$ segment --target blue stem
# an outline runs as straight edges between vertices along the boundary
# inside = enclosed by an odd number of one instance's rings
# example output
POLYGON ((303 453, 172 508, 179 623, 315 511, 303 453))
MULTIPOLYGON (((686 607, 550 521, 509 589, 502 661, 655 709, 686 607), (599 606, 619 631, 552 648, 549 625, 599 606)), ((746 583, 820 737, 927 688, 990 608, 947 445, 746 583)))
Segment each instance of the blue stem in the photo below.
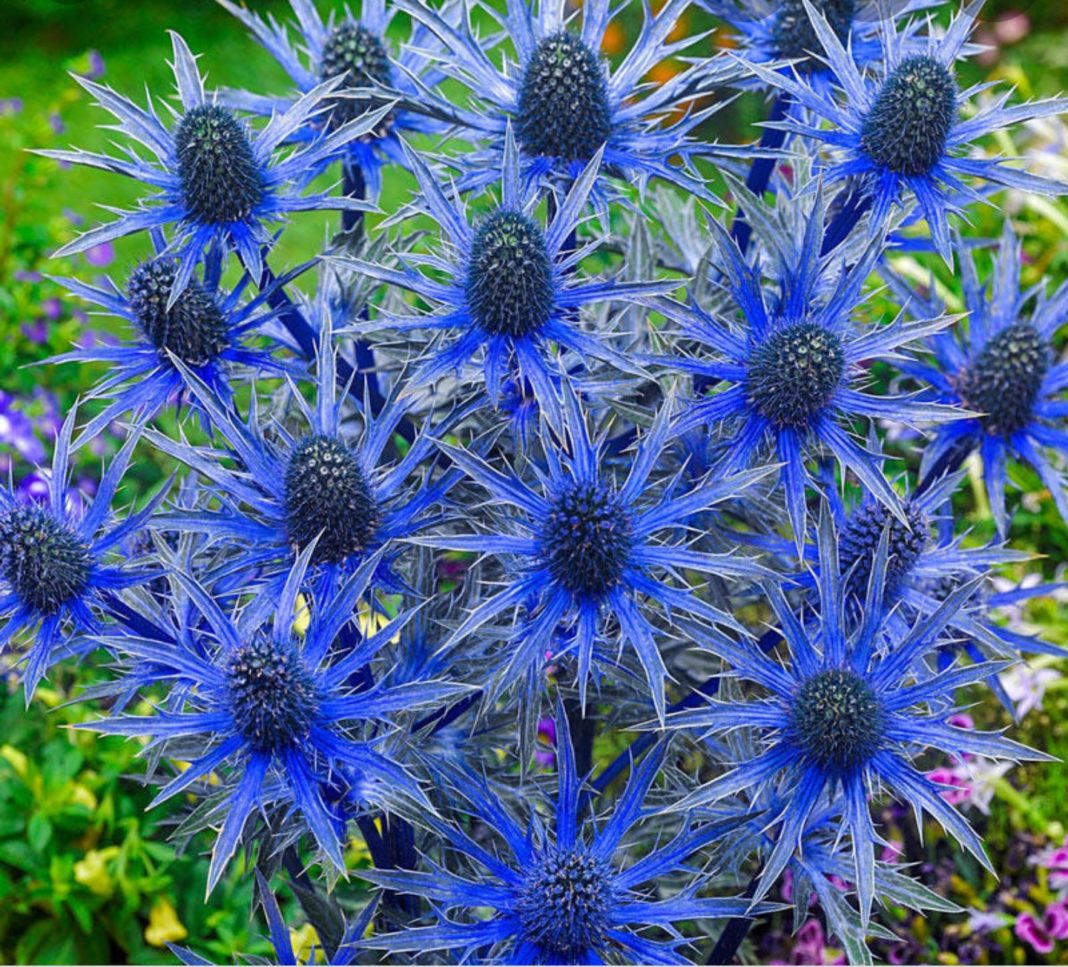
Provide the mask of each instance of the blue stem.
MULTIPOLYGON (((759 196, 767 189, 778 159, 762 157, 754 159, 747 178, 746 185, 749 190, 759 196)), ((744 255, 747 249, 752 235, 752 227, 746 218, 743 210, 739 208, 730 232, 744 255)), ((783 146, 787 132, 781 129, 764 127, 759 144, 760 148, 777 149, 783 146)), ((782 121, 786 117, 791 101, 791 95, 784 93, 779 95, 773 103, 768 120, 774 122, 782 121)))
POLYGON ((850 190, 842 206, 825 230, 820 255, 824 256, 830 253, 845 240, 862 216, 871 208, 872 201, 871 194, 850 190))
MULTIPOLYGON (((367 387, 373 414, 377 417, 386 402, 380 390, 373 350, 365 340, 355 340, 356 366, 367 387)), ((362 168, 356 164, 344 164, 342 192, 346 196, 362 200, 367 197, 367 183, 362 168)), ((342 229, 346 232, 353 232, 364 227, 364 211, 342 211, 342 229)), ((360 316, 364 319, 368 318, 366 306, 360 316)))

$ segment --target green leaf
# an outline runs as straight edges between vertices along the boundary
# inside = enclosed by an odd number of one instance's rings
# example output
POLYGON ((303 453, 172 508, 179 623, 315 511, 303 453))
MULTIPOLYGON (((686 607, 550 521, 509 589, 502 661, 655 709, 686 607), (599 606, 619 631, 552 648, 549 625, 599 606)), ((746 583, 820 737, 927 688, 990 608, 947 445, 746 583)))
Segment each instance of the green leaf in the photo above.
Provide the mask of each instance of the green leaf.
POLYGON ((27 837, 29 845, 36 853, 41 854, 45 851, 52 837, 52 824, 46 817, 38 813, 30 818, 27 828, 27 837))

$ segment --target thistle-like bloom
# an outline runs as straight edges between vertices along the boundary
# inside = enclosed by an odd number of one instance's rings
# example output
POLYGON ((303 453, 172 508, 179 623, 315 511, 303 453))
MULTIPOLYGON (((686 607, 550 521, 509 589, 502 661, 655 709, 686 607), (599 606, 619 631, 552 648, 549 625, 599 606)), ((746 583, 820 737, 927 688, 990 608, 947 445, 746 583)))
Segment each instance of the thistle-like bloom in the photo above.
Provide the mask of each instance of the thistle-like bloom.
MULTIPOLYGON (((406 404, 391 397, 376 416, 368 405, 354 406, 360 429, 352 435, 343 424, 342 413, 352 398, 338 391, 329 296, 324 286, 310 312, 320 334, 315 401, 310 405, 293 385, 289 395, 307 429, 298 436, 281 427, 266 433, 255 407, 245 422, 232 410, 223 408, 206 385, 180 363, 176 363, 216 430, 226 442, 228 453, 173 440, 152 431, 152 443, 211 482, 221 507, 159 514, 151 526, 207 534, 235 542, 236 560, 259 590, 261 607, 271 606, 297 553, 315 543, 312 564, 328 584, 382 550, 374 580, 381 589, 397 593, 407 590, 392 568, 402 540, 435 521, 430 512, 460 475, 450 470, 431 480, 432 468, 418 471, 435 446, 429 427, 419 432, 403 456, 392 460, 386 452, 406 412, 406 404)), ((449 424, 446 419, 437 429, 444 433, 449 424)))
POLYGON ((0 650, 21 632, 33 630, 33 642, 27 655, 24 682, 27 703, 49 665, 63 647, 69 650, 78 638, 101 630, 95 612, 108 610, 109 602, 117 592, 150 579, 150 572, 111 565, 109 561, 124 540, 139 530, 165 495, 166 487, 139 512, 118 523, 111 519, 111 504, 132 457, 138 438, 133 432, 105 472, 90 504, 82 511, 71 502, 69 494, 71 441, 77 410, 72 408, 57 435, 48 485, 47 503, 30 502, 8 487, 0 487, 0 620, 0 650))
POLYGON ((533 690, 540 686, 535 674, 565 638, 557 658, 571 654, 577 659, 578 685, 583 703, 593 662, 612 665, 624 642, 634 649, 647 678, 653 706, 663 716, 665 667, 657 647, 652 617, 657 603, 668 616, 679 611, 736 628, 734 620, 704 601, 678 577, 678 569, 751 579, 766 572, 746 557, 731 553, 715 554, 691 549, 684 529, 701 512, 735 495, 770 472, 766 467, 701 482, 687 491, 666 493, 650 478, 669 441, 668 407, 663 408, 629 460, 629 472, 620 480, 604 454, 608 428, 592 441, 585 416, 571 388, 564 395, 565 422, 558 443, 546 426, 543 436, 544 465, 529 483, 509 468, 496 469, 471 451, 444 446, 453 461, 504 510, 492 532, 420 537, 418 542, 445 549, 480 552, 504 558, 509 576, 508 585, 479 604, 454 632, 451 640, 461 639, 505 611, 527 609, 527 617, 519 622, 496 676, 501 687, 522 675, 533 690))
MULTIPOLYGON (((803 0, 698 0, 701 6, 733 28, 737 35, 738 46, 748 61, 770 66, 783 61, 792 61, 792 68, 810 80, 831 82, 832 78, 825 63, 818 56, 823 50, 803 0)), ((813 5, 826 19, 830 28, 862 66, 878 59, 881 53, 878 41, 876 21, 858 0, 815 0, 813 5)), ((915 0, 905 5, 912 9, 918 5, 915 0)))
MULTIPOLYGON (((343 84, 328 101, 328 108, 293 131, 289 141, 313 141, 362 115, 373 103, 352 93, 364 89, 385 88, 418 102, 423 84, 434 82, 431 75, 415 80, 427 70, 428 58, 420 49, 432 40, 425 28, 417 27, 408 42, 395 54, 386 35, 397 9, 381 0, 363 0, 358 18, 348 8, 337 21, 333 10, 324 21, 312 0, 291 0, 299 40, 295 42, 286 26, 278 23, 269 13, 265 20, 249 9, 226 0, 216 0, 241 21, 289 75, 297 92, 288 96, 268 96, 241 91, 226 92, 225 99, 231 106, 268 117, 286 112, 300 96, 314 91, 319 85, 341 75, 343 84)), ((388 112, 373 129, 347 140, 342 149, 345 163, 362 174, 372 197, 380 193, 382 168, 389 163, 406 164, 400 134, 431 131, 435 124, 424 116, 398 106, 388 112)))
POLYGON ((728 291, 744 324, 712 317, 692 303, 688 308, 661 299, 657 306, 681 325, 684 335, 712 351, 709 359, 672 359, 667 363, 718 385, 709 396, 690 402, 679 418, 677 431, 726 422, 729 428, 723 439, 725 473, 752 464, 765 446, 772 445, 781 464, 789 518, 798 543, 806 532, 805 486, 813 478, 806 461, 814 449, 821 447, 831 452, 843 469, 851 469, 873 495, 899 515, 899 499, 879 468, 880 457, 858 444, 847 427, 856 420, 888 419, 905 425, 959 418, 960 411, 899 396, 877 396, 862 392, 866 380, 865 363, 882 358, 898 359, 900 348, 951 323, 950 316, 909 323, 900 318, 889 325, 862 326, 852 315, 864 299, 863 285, 884 250, 880 239, 870 243, 849 269, 833 254, 821 258, 820 247, 825 207, 821 198, 809 214, 802 234, 778 239, 771 284, 763 280, 761 270, 747 263, 735 240, 716 221, 708 220, 728 291))
MULTIPOLYGON (((1068 283, 1050 293, 1043 288, 1020 290, 1022 250, 1007 221, 990 277, 981 283, 972 251, 958 245, 960 277, 967 317, 950 330, 931 338, 932 362, 907 362, 902 369, 934 388, 934 398, 941 402, 962 405, 981 416, 939 428, 924 454, 923 467, 927 473, 943 464, 958 465, 970 451, 979 451, 988 498, 1000 534, 1006 534, 1009 523, 1005 500, 1009 457, 1027 463, 1038 473, 1064 519, 1068 522, 1068 484, 1063 473, 1046 453, 1056 454, 1062 463, 1068 456, 1068 430, 1064 429, 1068 411, 1068 362, 1057 361, 1053 341, 1068 317, 1068 283)), ((940 304, 936 296, 927 298, 898 285, 899 294, 921 312, 940 304)))
POLYGON ((961 113, 972 97, 990 85, 980 84, 960 92, 952 66, 961 55, 983 0, 974 0, 956 14, 944 34, 929 33, 924 47, 907 27, 901 31, 892 16, 879 20, 882 63, 875 71, 862 71, 827 18, 807 4, 811 25, 822 46, 822 56, 837 78, 841 94, 752 62, 747 65, 762 81, 787 93, 825 126, 802 114, 776 123, 779 127, 827 145, 832 157, 823 174, 826 185, 858 178, 862 195, 871 203, 873 232, 881 230, 894 206, 916 205, 927 221, 937 250, 949 263, 951 255, 948 215, 962 198, 978 198, 968 182, 971 178, 1033 192, 1059 194, 1067 190, 1063 184, 1006 165, 1002 158, 964 157, 963 152, 983 137, 1017 123, 1068 111, 1068 98, 1048 99, 1007 107, 1008 91, 979 106, 967 120, 961 113))
POLYGON ((174 233, 167 250, 178 258, 171 298, 172 302, 188 283, 205 249, 212 243, 236 250, 249 274, 258 282, 263 270, 261 247, 270 246, 273 238, 263 223, 282 220, 291 212, 327 209, 366 210, 366 202, 327 193, 306 193, 302 190, 324 160, 333 156, 349 141, 376 129, 388 107, 361 116, 280 159, 277 148, 310 119, 329 109, 329 97, 342 78, 319 85, 257 132, 206 93, 195 59, 182 38, 172 31, 173 67, 181 108, 170 127, 163 124, 150 101, 144 109, 114 91, 78 75, 71 76, 119 121, 116 129, 153 152, 156 162, 144 161, 133 148, 124 148, 125 158, 77 150, 40 152, 51 158, 116 172, 157 189, 134 210, 121 212, 116 220, 89 230, 55 253, 59 256, 75 253, 135 232, 170 227, 174 233))
POLYGON ((405 256, 437 270, 434 277, 408 265, 393 269, 362 261, 350 263, 373 278, 407 289, 439 308, 434 312, 400 316, 380 313, 367 328, 438 331, 448 341, 442 346, 432 343, 410 378, 416 383, 434 379, 450 371, 460 371, 476 354, 482 357, 486 388, 491 400, 499 401, 505 380, 514 369, 532 386, 539 405, 559 420, 560 366, 554 347, 563 347, 583 359, 599 359, 627 372, 636 367, 602 339, 580 330, 578 317, 584 306, 610 301, 642 304, 676 286, 672 281, 630 282, 615 278, 585 279, 576 268, 593 246, 574 246, 574 232, 584 215, 587 199, 596 179, 599 151, 579 176, 544 229, 534 213, 541 194, 521 176, 517 152, 509 130, 501 170, 501 205, 472 225, 461 201, 448 199, 432 173, 418 156, 409 151, 410 165, 420 183, 422 208, 441 226, 444 249, 440 256, 405 256))
POLYGON ((767 786, 779 790, 778 839, 763 869, 758 896, 768 892, 799 846, 808 818, 825 800, 840 803, 842 828, 850 833, 856 887, 864 923, 869 918, 875 890, 874 847, 878 839, 871 816, 870 800, 884 788, 921 813, 928 812, 987 868, 991 868, 980 837, 911 760, 929 748, 959 758, 967 753, 1012 760, 1049 758, 999 735, 958 728, 950 724, 956 690, 985 678, 1006 664, 982 662, 931 674, 926 664, 947 641, 945 630, 976 589, 965 583, 945 599, 937 610, 904 629, 890 619, 893 610, 883 596, 888 561, 886 541, 880 546, 867 587, 862 619, 857 624, 846 621, 847 593, 837 562, 837 541, 829 514, 824 514, 819 529, 818 609, 807 621, 790 607, 780 589, 769 585, 767 593, 790 658, 782 665, 748 643, 725 656, 737 681, 748 682, 762 695, 745 702, 718 701, 667 716, 668 727, 705 729, 712 734, 750 727, 763 743, 762 752, 697 789, 677 805, 682 810, 710 803, 745 789, 767 786))
POLYGON ((636 42, 616 68, 609 70, 599 54, 614 13, 609 0, 590 0, 583 4, 581 29, 573 29, 563 5, 552 0, 506 0, 505 14, 481 7, 498 21, 514 47, 518 60, 496 64, 487 51, 487 42, 475 34, 469 18, 455 27, 431 6, 416 0, 396 0, 396 6, 421 22, 438 38, 447 52, 441 69, 465 85, 483 105, 453 110, 462 124, 490 138, 490 148, 463 155, 457 162, 464 167, 463 188, 489 184, 504 150, 506 130, 512 125, 522 154, 524 179, 575 178, 595 156, 599 173, 616 175, 643 188, 651 176, 665 179, 702 198, 712 197, 691 163, 694 153, 729 150, 696 142, 689 134, 713 111, 686 110, 696 96, 740 74, 728 59, 701 60, 658 87, 644 82, 651 68, 695 43, 696 37, 668 43, 668 38, 691 0, 669 0, 654 14, 645 8, 643 22, 635 31, 636 42))
POLYGON ((606 963, 689 964, 678 948, 687 942, 674 925, 680 921, 729 918, 747 911, 756 916, 768 908, 743 898, 699 897, 700 876, 666 899, 657 897, 656 884, 665 877, 685 871, 686 860, 739 824, 737 817, 698 824, 688 821, 670 840, 656 845, 631 863, 625 859, 627 837, 648 813, 647 799, 664 759, 664 744, 654 749, 634 771, 606 823, 584 818, 585 804, 567 720, 561 711, 557 718, 559 786, 554 800, 547 801, 555 822, 548 830, 540 813, 532 807, 529 822, 519 820, 486 781, 448 769, 447 780, 461 800, 460 810, 479 820, 494 844, 477 843, 459 827, 435 820, 430 824, 445 843, 447 862, 435 863, 429 871, 367 870, 367 878, 390 890, 425 897, 433 904, 438 924, 368 937, 364 945, 393 953, 454 951, 461 962, 539 964, 606 963), (646 932, 656 926, 669 933, 670 939, 653 939, 646 932), (456 873, 461 862, 471 868, 473 879, 456 873))
MULTIPOLYGON (((340 788, 344 802, 395 805, 405 800, 429 806, 415 778, 380 749, 397 712, 448 699, 458 689, 445 683, 422 681, 413 686, 363 688, 360 673, 407 621, 411 612, 402 614, 375 634, 338 649, 334 641, 352 620, 359 599, 367 593, 376 562, 373 557, 347 579, 334 595, 315 599, 305 636, 294 633, 297 601, 315 545, 310 545, 294 563, 276 600, 273 622, 266 624, 225 613, 211 593, 192 579, 178 575, 193 605, 170 641, 126 635, 100 639, 118 654, 150 667, 152 685, 167 684, 172 699, 150 716, 122 715, 83 725, 98 732, 148 738, 147 750, 175 748, 190 765, 161 788, 152 805, 163 802, 214 774, 226 782, 226 794, 209 817, 222 824, 212 854, 207 886, 210 893, 237 847, 250 816, 272 804, 298 813, 325 856, 342 871, 345 813, 337 801, 340 788), (361 738, 366 725, 378 727, 374 741, 361 738)), ((124 689, 121 678, 112 688, 124 689)))
POLYGON ((173 304, 169 302, 179 264, 176 258, 159 254, 140 263, 130 273, 122 289, 108 278, 104 287, 92 286, 70 278, 55 279, 72 293, 133 324, 135 341, 117 347, 96 343, 53 357, 52 362, 104 363, 112 367, 105 380, 94 388, 92 397, 110 399, 110 403, 82 430, 87 439, 121 416, 138 410, 140 419, 151 420, 171 402, 190 395, 183 374, 173 361, 177 357, 210 391, 213 397, 227 407, 233 400, 231 377, 239 367, 251 372, 286 372, 286 365, 248 342, 247 337, 270 323, 275 314, 266 306, 276 291, 307 268, 302 265, 249 299, 244 298, 251 277, 246 272, 229 292, 221 285, 226 252, 214 245, 206 255, 201 279, 192 276, 173 304))
MULTIPOLYGON (((867 586, 884 540, 886 561, 882 575, 884 600, 889 610, 887 621, 904 635, 910 623, 936 611, 947 595, 966 582, 976 589, 946 624, 953 642, 942 650, 937 661, 944 668, 962 653, 975 662, 991 658, 1016 660, 1030 653, 1065 657, 1064 649, 1006 626, 994 617, 995 608, 1050 592, 1048 586, 991 593, 988 588, 991 567, 1028 561, 1033 555, 997 544, 967 546, 955 532, 950 500, 963 479, 963 471, 921 485, 902 499, 903 520, 866 493, 851 509, 844 506, 831 479, 823 489, 835 519, 837 543, 835 562, 844 583, 848 620, 858 620, 863 615, 867 586)), ((801 548, 804 569, 793 578, 801 587, 814 588, 821 566, 818 540, 801 548)), ((795 542, 761 535, 759 545, 778 554, 784 563, 794 558, 795 542)), ((985 681, 1010 712, 1015 712, 996 673, 985 681)))

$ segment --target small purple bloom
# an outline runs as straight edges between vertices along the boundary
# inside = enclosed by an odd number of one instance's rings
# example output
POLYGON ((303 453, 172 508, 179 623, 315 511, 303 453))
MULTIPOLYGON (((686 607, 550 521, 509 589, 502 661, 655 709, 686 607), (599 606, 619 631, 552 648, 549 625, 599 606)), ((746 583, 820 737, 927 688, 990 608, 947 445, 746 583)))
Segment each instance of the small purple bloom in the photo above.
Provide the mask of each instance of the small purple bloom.
POLYGON ((101 54, 95 49, 91 49, 88 53, 89 69, 82 76, 91 79, 96 79, 102 76, 105 72, 106 66, 101 54))
POLYGON ((48 120, 53 132, 57 135, 61 134, 65 131, 66 127, 61 116, 58 112, 50 112, 48 120))
POLYGON ((555 720, 550 717, 544 717, 539 720, 537 730, 537 744, 534 755, 536 764, 544 768, 553 768, 556 763, 556 756, 555 752, 557 735, 555 720))
POLYGON ((52 320, 57 320, 63 315, 63 302, 57 297, 51 297, 46 299, 42 303, 42 307, 45 317, 52 320))
POLYGON ((48 320, 42 316, 31 322, 23 323, 20 328, 22 333, 27 339, 36 344, 44 344, 48 338, 48 320))
POLYGON ((105 267, 111 264, 115 259, 114 245, 110 242, 104 242, 88 249, 85 253, 85 258, 87 263, 95 267, 105 267))
POLYGON ((17 492, 20 499, 28 503, 35 503, 45 506, 49 505, 49 484, 47 479, 41 474, 35 471, 28 475, 19 483, 17 492))
POLYGON ((13 97, 12 98, 0 99, 0 116, 11 115, 16 115, 22 112, 23 106, 23 102, 21 98, 13 97))

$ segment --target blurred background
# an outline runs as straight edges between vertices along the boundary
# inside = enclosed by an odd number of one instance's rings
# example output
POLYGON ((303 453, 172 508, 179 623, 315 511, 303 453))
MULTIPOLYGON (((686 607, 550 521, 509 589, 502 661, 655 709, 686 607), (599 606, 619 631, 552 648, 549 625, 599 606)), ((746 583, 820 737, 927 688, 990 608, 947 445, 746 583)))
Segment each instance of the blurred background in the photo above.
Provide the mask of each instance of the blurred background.
MULTIPOLYGON (((26 153, 32 147, 105 148, 104 118, 67 72, 94 78, 136 98, 172 93, 167 27, 179 29, 200 59, 210 84, 270 91, 285 87, 283 72, 213 0, 0 0, 0 469, 29 493, 43 485, 33 468, 49 456, 51 439, 65 411, 99 374, 73 367, 34 365, 74 344, 119 338, 110 321, 89 315, 44 274, 122 277, 144 253, 141 240, 105 245, 57 265, 47 254, 101 216, 98 205, 131 205, 138 189, 124 179, 85 169, 70 169, 26 153)), ((137 745, 67 728, 94 715, 92 706, 63 704, 79 684, 78 669, 61 668, 28 712, 13 681, 0 680, 0 963, 176 962, 165 944, 189 942, 217 963, 232 962, 237 952, 268 954, 270 949, 249 917, 250 887, 235 874, 204 904, 206 861, 196 840, 181 854, 167 842, 169 808, 143 812, 152 794, 125 776, 138 772, 137 745)), ((1004 775, 974 762, 971 771, 942 769, 986 839, 1002 878, 996 881, 938 840, 927 844, 927 881, 971 912, 950 922, 900 918, 895 939, 881 943, 879 955, 896 963, 1068 963, 1068 930, 1056 926, 1068 877, 1068 850, 1053 852, 1063 841, 1068 769, 1036 765, 1004 775)), ((1068 89, 1068 5, 1059 0, 988 3, 978 40, 989 47, 963 70, 963 81, 1000 78, 1017 86, 1021 97, 1049 96, 1068 89)), ((1008 681, 1009 695, 1024 723, 1014 737, 1068 757, 1068 677, 1053 662, 1040 662, 1008 681)), ((1068 219, 1064 205, 1009 200, 1026 242, 1032 280, 1065 278, 1068 219)), ((1046 578, 1060 576, 1068 538, 1036 481, 1022 481, 1031 489, 1017 518, 1022 544, 1045 554, 1046 578)), ((785 924, 751 954, 761 962, 842 963, 814 919, 794 938, 785 924)), ((714 137, 727 143, 755 139, 764 105, 749 94, 713 118, 714 137)), ((1026 134, 1025 143, 996 146, 1007 153, 1038 153, 1053 170, 1068 164, 1065 128, 1054 124, 1026 134)), ((1044 598, 1009 618, 1024 627, 1043 625, 1049 638, 1068 645, 1064 603, 1044 598)), ((317 213, 302 217, 285 236, 282 258, 316 252, 333 222, 317 213)), ((136 501, 162 474, 148 457, 135 467, 126 498, 136 501)), ((608 36, 607 57, 624 53, 637 20, 623 15, 608 36)), ((399 175, 385 188, 384 210, 407 193, 408 181, 399 175)), ((730 46, 730 33, 719 28, 692 53, 730 46)), ((249 0, 249 6, 286 17, 286 0, 249 0)), ((1007 714, 996 707, 975 712, 985 725, 1010 724, 1007 714)), ((981 212, 976 229, 997 235, 1000 214, 981 212)), ((83 467, 78 486, 91 493, 97 471, 91 458, 83 467)), ((693 33, 716 24, 693 10, 685 27, 693 33)), ((976 534, 990 536, 977 495, 976 534)), ((661 64, 649 80, 669 77, 674 65, 661 64)), ((308 951, 315 937, 307 928, 296 939, 308 951)), ((349 858, 354 868, 366 861, 356 843, 349 858)), ((113 446, 105 435, 93 458, 113 446)))

